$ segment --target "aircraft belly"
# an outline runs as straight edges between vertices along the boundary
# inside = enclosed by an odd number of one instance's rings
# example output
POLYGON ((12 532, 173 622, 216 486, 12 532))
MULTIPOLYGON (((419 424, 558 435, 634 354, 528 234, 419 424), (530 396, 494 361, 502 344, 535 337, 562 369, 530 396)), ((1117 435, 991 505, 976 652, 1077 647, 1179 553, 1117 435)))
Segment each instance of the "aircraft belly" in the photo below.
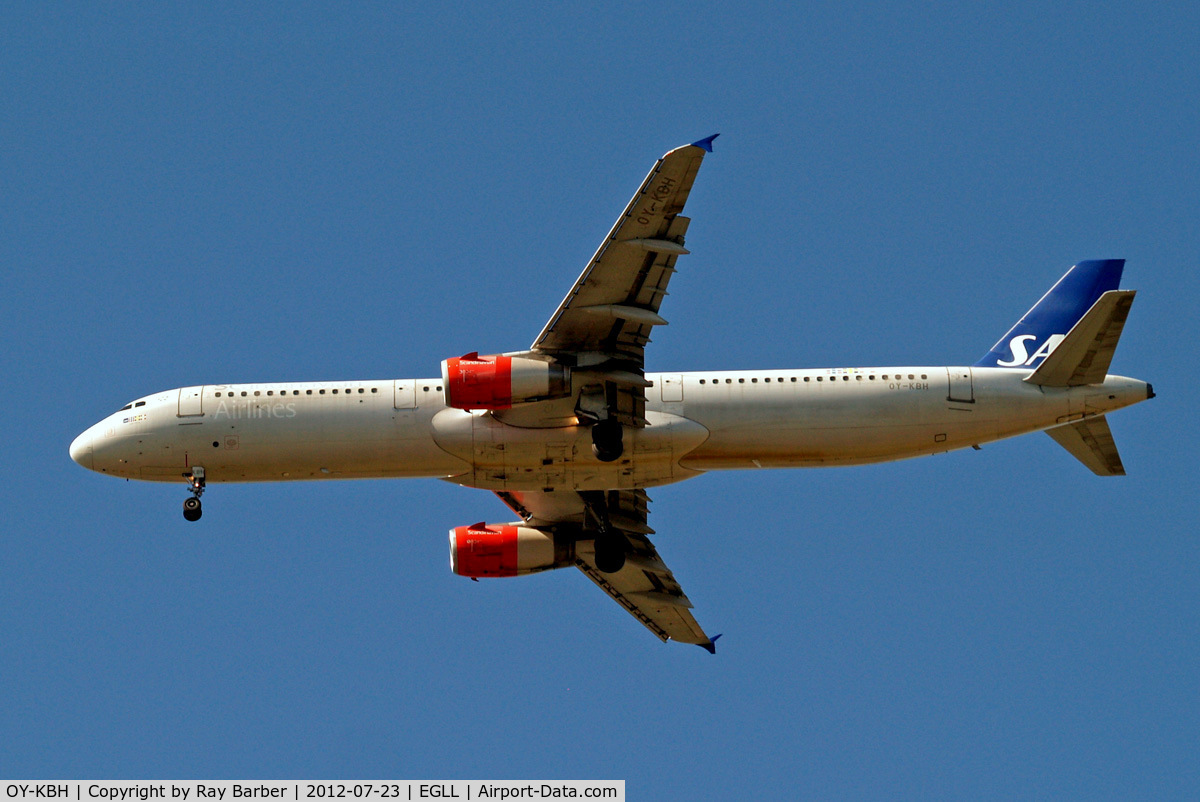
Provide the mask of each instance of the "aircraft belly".
POLYGON ((696 474, 678 466, 678 456, 692 450, 709 435, 704 427, 680 416, 648 411, 648 427, 625 430, 623 457, 613 462, 601 462, 592 453, 589 427, 523 428, 505 424, 489 413, 447 409, 437 414, 433 421, 434 441, 445 451, 471 463, 473 469, 451 480, 466 486, 495 490, 587 490, 641 488, 676 482, 696 474))

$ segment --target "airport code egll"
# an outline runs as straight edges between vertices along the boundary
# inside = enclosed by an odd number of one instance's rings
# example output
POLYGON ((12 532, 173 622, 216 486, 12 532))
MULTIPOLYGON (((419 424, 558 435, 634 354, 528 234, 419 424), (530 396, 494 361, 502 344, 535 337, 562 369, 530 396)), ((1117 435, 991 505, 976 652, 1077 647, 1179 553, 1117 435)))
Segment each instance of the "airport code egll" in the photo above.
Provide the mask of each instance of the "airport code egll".
POLYGON ((19 802, 42 799, 117 802, 145 802, 158 799, 182 802, 277 799, 304 802, 308 800, 408 800, 435 799, 474 800, 561 799, 599 799, 623 802, 625 798, 624 780, 600 781, 459 781, 300 782, 294 781, 162 781, 133 783, 109 781, 10 782, 4 785, 4 799, 19 802))

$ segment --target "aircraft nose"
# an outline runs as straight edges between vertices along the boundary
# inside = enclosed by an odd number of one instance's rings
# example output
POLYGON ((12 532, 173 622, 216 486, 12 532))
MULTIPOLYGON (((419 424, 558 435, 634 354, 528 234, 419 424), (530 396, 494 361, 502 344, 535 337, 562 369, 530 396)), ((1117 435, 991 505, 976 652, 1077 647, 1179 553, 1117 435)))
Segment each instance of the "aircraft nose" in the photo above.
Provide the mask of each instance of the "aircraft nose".
POLYGON ((88 430, 76 437, 72 443, 69 450, 71 459, 83 467, 92 470, 93 464, 92 432, 88 430))

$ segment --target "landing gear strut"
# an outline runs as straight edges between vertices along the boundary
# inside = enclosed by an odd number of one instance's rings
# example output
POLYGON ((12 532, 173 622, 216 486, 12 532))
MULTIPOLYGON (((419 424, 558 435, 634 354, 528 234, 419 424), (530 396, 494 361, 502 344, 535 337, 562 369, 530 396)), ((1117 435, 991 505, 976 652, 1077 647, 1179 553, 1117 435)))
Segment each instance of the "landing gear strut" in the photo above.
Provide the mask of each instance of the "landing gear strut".
POLYGON ((610 462, 615 461, 623 455, 623 432, 621 424, 616 420, 610 417, 592 424, 591 431, 593 444, 592 449, 595 456, 602 462, 610 462))
POLYGON ((605 495, 602 491, 580 491, 579 494, 595 523, 594 550, 594 560, 597 569, 604 573, 614 573, 621 570, 625 565, 629 542, 622 532, 614 528, 611 522, 605 495))
POLYGON ((202 507, 200 498, 205 488, 205 473, 202 467, 197 466, 193 468, 190 474, 185 474, 192 496, 183 502, 183 515, 186 520, 191 521, 199 520, 202 515, 202 507))

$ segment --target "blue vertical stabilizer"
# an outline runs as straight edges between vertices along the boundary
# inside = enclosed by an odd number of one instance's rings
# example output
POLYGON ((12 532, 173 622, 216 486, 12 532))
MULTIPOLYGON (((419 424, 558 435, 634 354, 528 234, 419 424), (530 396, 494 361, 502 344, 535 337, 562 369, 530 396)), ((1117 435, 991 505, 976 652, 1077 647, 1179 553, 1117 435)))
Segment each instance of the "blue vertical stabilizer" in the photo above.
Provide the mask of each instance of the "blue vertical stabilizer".
POLYGON ((1072 267, 992 348, 982 359, 975 363, 974 367, 1036 368, 1088 311, 1104 292, 1116 289, 1119 284, 1125 260, 1121 259, 1083 261, 1072 267))

